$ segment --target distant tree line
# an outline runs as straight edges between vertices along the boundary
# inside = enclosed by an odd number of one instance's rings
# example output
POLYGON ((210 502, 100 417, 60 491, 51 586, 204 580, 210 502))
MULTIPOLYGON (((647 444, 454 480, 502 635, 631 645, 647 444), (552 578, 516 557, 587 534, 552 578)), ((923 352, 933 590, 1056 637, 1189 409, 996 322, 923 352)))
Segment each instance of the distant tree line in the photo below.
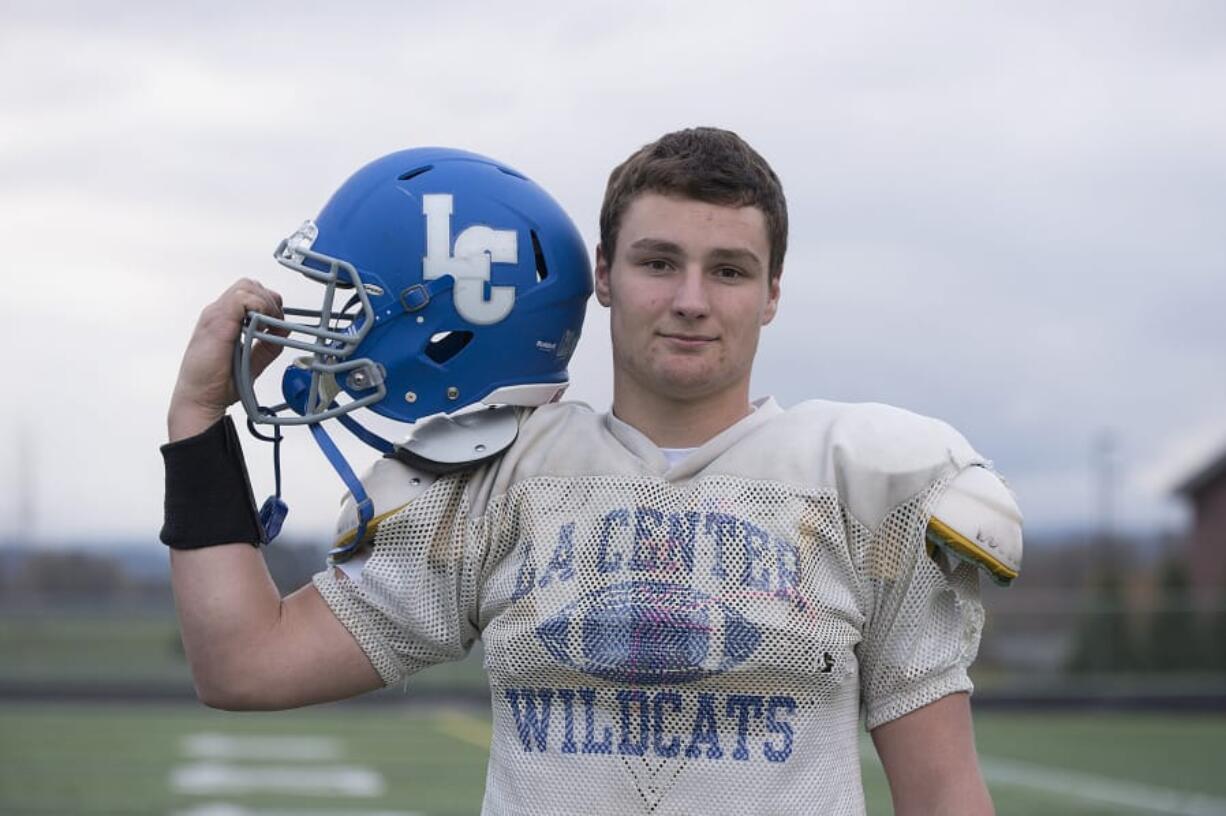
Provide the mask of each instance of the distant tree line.
MULTIPOLYGON (((121 558, 104 550, 27 550, 20 551, 18 556, 0 560, 0 596, 5 600, 41 601, 49 604, 130 600, 162 600, 169 603, 171 597, 168 574, 150 575, 148 570, 141 572, 128 569, 121 558)), ((264 550, 270 573, 281 592, 287 594, 310 581, 313 574, 325 567, 325 555, 321 547, 302 546, 280 541, 264 550)), ((161 545, 151 545, 151 557, 168 558, 168 554, 153 548, 161 545)))

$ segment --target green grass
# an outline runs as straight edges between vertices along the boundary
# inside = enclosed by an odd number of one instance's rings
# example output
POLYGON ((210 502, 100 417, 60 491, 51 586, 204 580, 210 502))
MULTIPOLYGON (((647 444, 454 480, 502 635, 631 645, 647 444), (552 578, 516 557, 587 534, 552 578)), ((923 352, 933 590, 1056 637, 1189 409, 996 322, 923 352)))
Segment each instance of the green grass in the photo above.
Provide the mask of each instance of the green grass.
MULTIPOLYGON (((1112 816, 1123 813, 1226 813, 1226 776, 1223 772, 1226 749, 1226 714, 1169 714, 1149 712, 1072 713, 1043 711, 1001 713, 978 711, 975 716, 977 746, 998 814, 1059 814, 1063 816, 1112 816), (1089 779, 1077 795, 1006 781, 992 771, 1004 765, 1035 771, 1037 776, 1075 774, 1074 783, 1089 779), (1215 798, 1214 809, 1166 810, 1142 807, 1168 791, 1215 798), (1095 782, 1108 789, 1130 786, 1141 791, 1132 808, 1095 798, 1095 782)), ((866 790, 888 791, 882 770, 873 758, 864 762, 866 790)), ((870 813, 889 814, 888 794, 874 802, 870 799, 870 813)), ((1128 790, 1117 793, 1127 801, 1128 790)))
MULTIPOLYGON (((253 808, 418 811, 429 814, 472 814, 480 809, 489 725, 484 713, 397 706, 332 706, 296 712, 239 714, 212 711, 196 706, 157 706, 93 704, 20 705, 0 703, 0 814, 166 814, 218 799, 253 808), (363 765, 380 772, 388 786, 383 797, 350 801, 262 794, 216 797, 181 795, 171 791, 168 781, 172 769, 184 761, 179 743, 185 735, 199 732, 327 736, 341 740, 344 765, 363 765)), ((1069 715, 1048 713, 981 713, 976 716, 980 752, 986 757, 1025 763, 1030 767, 1068 770, 1131 784, 1225 797, 1226 789, 1221 757, 1226 756, 1226 717, 1140 714, 1069 715)), ((994 799, 1000 814, 1116 814, 1121 807, 1033 787, 992 783, 994 799)), ((865 760, 865 786, 871 815, 890 813, 888 787, 877 763, 865 760)))
POLYGON ((1192 714, 1128 713, 1077 714, 1048 712, 1005 715, 978 715, 977 742, 981 754, 1134 781, 1152 786, 1189 790, 1226 798, 1226 716, 1219 714, 1192 714))
POLYGON ((172 707, 101 705, 14 706, 0 705, 0 814, 165 814, 205 802, 222 800, 252 807, 354 808, 353 802, 324 798, 262 795, 226 796, 192 796, 173 793, 168 783, 172 769, 184 762, 179 740, 191 733, 308 735, 338 738, 344 746, 342 764, 367 766, 381 774, 388 785, 384 796, 360 800, 361 810, 414 810, 432 814, 466 814, 480 811, 486 749, 442 732, 448 719, 380 707, 334 707, 302 712, 231 714, 192 706, 172 707))

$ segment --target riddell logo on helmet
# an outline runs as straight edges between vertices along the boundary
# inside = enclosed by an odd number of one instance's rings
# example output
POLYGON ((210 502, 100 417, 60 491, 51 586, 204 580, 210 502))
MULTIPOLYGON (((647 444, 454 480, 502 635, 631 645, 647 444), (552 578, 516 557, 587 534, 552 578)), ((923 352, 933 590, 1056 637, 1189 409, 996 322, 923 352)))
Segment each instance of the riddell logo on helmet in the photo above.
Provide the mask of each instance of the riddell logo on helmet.
POLYGON ((488 300, 485 296, 486 285, 490 280, 492 263, 518 263, 516 230, 499 230, 483 225, 469 226, 456 237, 453 248, 451 240, 451 217, 453 210, 453 196, 449 194, 427 194, 422 197, 424 215, 426 222, 427 252, 423 260, 423 279, 434 280, 449 274, 454 279, 453 300, 458 314, 473 324, 487 325, 499 322, 509 314, 514 304, 515 286, 490 286, 488 300))

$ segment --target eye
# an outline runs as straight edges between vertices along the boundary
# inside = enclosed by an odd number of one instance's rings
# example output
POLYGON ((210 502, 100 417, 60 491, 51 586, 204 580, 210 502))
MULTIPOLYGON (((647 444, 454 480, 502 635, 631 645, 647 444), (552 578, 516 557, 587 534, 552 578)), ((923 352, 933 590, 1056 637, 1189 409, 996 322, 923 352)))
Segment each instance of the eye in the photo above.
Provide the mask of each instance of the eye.
POLYGON ((672 267, 671 263, 664 259, 658 258, 643 260, 642 265, 652 271, 657 272, 664 272, 669 271, 672 267))
POLYGON ((728 280, 734 280, 746 277, 746 273, 742 270, 736 267, 724 266, 715 269, 715 275, 720 278, 728 280))

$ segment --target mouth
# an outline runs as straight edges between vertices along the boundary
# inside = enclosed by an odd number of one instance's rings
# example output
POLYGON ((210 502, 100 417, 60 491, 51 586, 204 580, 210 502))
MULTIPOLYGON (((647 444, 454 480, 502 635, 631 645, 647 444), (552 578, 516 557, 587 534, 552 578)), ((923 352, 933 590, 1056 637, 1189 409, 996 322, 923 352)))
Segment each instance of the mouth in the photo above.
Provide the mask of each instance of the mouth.
POLYGON ((660 336, 666 339, 685 346, 698 346, 716 341, 718 336, 682 333, 669 333, 659 332, 660 336))

